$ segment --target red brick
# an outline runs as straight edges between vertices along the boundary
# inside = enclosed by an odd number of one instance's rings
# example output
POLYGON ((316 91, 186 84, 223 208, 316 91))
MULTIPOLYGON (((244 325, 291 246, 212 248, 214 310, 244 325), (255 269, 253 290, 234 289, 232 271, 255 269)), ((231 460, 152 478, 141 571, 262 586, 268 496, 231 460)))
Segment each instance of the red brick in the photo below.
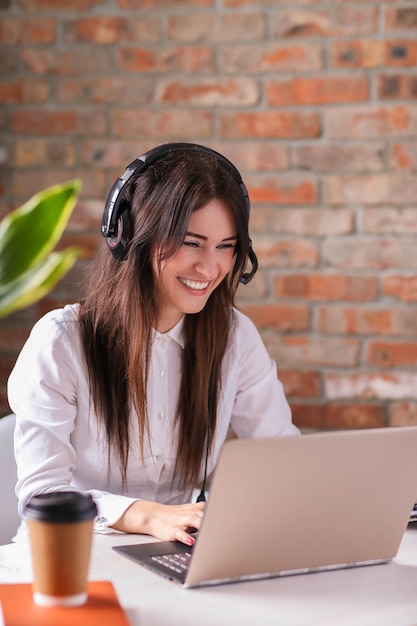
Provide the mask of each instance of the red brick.
POLYGON ((385 64, 389 66, 404 67, 408 66, 411 67, 417 64, 417 41, 406 39, 395 40, 387 41, 385 45, 386 54, 385 59, 385 64))
POLYGON ((130 48, 120 48, 117 53, 118 64, 123 71, 133 72, 154 73, 168 73, 176 71, 191 72, 195 73, 213 71, 214 69, 214 58, 213 49, 209 47, 199 47, 161 47, 156 49, 150 48, 128 47, 130 48))
POLYGON ((113 44, 130 41, 155 42, 159 40, 159 21, 157 16, 142 17, 136 20, 133 16, 125 17, 118 17, 117 16, 98 16, 65 21, 64 26, 64 41, 71 42, 86 41, 98 44, 113 44))
POLYGON ((137 109, 115 109, 113 112, 113 131, 116 136, 124 136, 131 137, 135 135, 142 139, 157 138, 175 139, 180 140, 183 138, 191 138, 195 141, 196 133, 196 129, 198 129, 198 137, 205 138, 212 136, 213 126, 213 113, 210 111, 202 111, 174 110, 158 112, 154 112, 149 110, 142 110, 139 115, 137 109))
MULTIPOLYGON (((247 7, 254 7, 258 8, 263 7, 267 8, 271 7, 275 7, 276 3, 275 0, 222 0, 222 4, 225 8, 229 8, 236 9, 247 7)), ((321 0, 295 0, 292 4, 300 4, 304 5, 313 4, 317 4, 321 0)))
POLYGON ((322 57, 322 45, 318 43, 285 43, 277 42, 260 42, 256 46, 250 45, 243 45, 223 46, 220 50, 220 69, 226 73, 254 73, 258 75, 269 72, 296 72, 320 70, 323 66, 322 57))
POLYGON ((194 13, 167 16, 166 33, 171 40, 179 42, 198 43, 203 42, 225 42, 258 41, 266 36, 266 15, 261 12, 257 13, 253 12, 245 14, 199 13, 194 13))
POLYGON ((91 135, 102 135, 107 129, 107 117, 104 111, 95 109, 93 111, 79 112, 72 110, 55 111, 41 110, 17 110, 12 114, 11 121, 11 126, 14 133, 26 135, 41 135, 50 136, 74 134, 81 134, 87 132, 91 135))
POLYGON ((260 238, 253 237, 254 245, 261 267, 298 267, 303 266, 310 267, 314 267, 318 264, 319 257, 317 245, 314 242, 305 240, 277 240, 264 237, 260 238))
POLYGON ((390 168, 395 170, 400 169, 408 169, 413 170, 417 169, 417 141, 411 141, 407 142, 395 143, 390 146, 390 160, 389 162, 390 168))
POLYGON ((417 342, 401 341, 394 342, 382 341, 369 341, 366 353, 366 364, 378 367, 391 367, 414 366, 417 364, 417 342))
POLYGON ((19 61, 18 56, 12 46, 2 46, 1 69, 1 73, 4 75, 8 74, 10 75, 14 75, 14 73, 19 71, 19 61))
POLYGON ((384 174, 368 176, 328 176, 324 184, 324 197, 326 202, 330 204, 346 204, 359 203, 367 205, 388 204, 414 204, 417 197, 417 181, 415 176, 407 172, 396 172, 389 174, 384 174))
POLYGON ((319 307, 316 313, 318 321, 317 330, 323 333, 343 334, 378 335, 394 336, 399 335, 417 335, 417 316, 414 310, 406 309, 385 309, 381 310, 377 308, 373 309, 369 308, 349 307, 342 305, 334 305, 326 307, 319 307))
POLYGON ((76 153, 74 143, 67 140, 52 140, 48 141, 44 139, 20 139, 16 138, 12 151, 11 158, 11 163, 16 166, 23 167, 38 166, 74 166, 76 161, 76 153))
POLYGON ((106 77, 94 79, 90 78, 71 78, 60 80, 56 88, 56 98, 58 103, 76 103, 118 105, 120 102, 121 94, 123 94, 123 102, 126 106, 133 105, 142 105, 150 103, 153 92, 153 85, 150 78, 139 75, 135 76, 124 77, 120 76, 106 77))
POLYGON ((128 163, 145 151, 154 147, 155 142, 151 140, 147 142, 136 139, 104 139, 87 139, 82 142, 80 148, 80 154, 81 164, 88 167, 109 168, 116 171, 116 175, 120 175, 128 163))
POLYGON ((365 144, 350 144, 341 143, 333 145, 314 145, 306 144, 294 146, 292 152, 294 166, 301 169, 305 169, 313 171, 336 171, 340 170, 359 171, 363 173, 370 171, 377 171, 385 169, 385 148, 383 142, 378 142, 367 145, 365 144))
POLYGON ((330 67, 353 68, 372 68, 380 66, 384 63, 385 57, 385 42, 381 40, 365 39, 361 40, 348 40, 334 41, 330 46, 329 51, 330 67))
POLYGON ((158 104, 172 104, 176 105, 183 104, 195 106, 236 106, 255 105, 258 101, 260 96, 257 81, 247 78, 231 78, 201 77, 197 79, 162 79, 157 82, 156 88, 155 99, 158 104))
POLYGON ((356 35, 376 32, 377 26, 377 11, 375 7, 369 6, 364 7, 343 5, 337 6, 330 4, 325 9, 317 8, 308 9, 298 8, 277 10, 272 13, 271 26, 273 37, 294 37, 340 35, 356 35))
POLYGON ((324 111, 324 131, 327 139, 342 138, 352 139, 357 138, 370 138, 395 137, 402 136, 407 138, 417 133, 417 106, 394 105, 381 107, 342 107, 335 109, 329 108, 324 111))
POLYGON ((325 396, 332 401, 343 398, 347 399, 362 398, 387 400, 407 398, 417 398, 417 374, 413 371, 389 371, 381 372, 366 372, 342 373, 328 372, 324 373, 324 384, 325 396))
POLYGON ((80 193, 81 197, 99 197, 104 198, 108 190, 107 180, 105 172, 101 171, 90 172, 87 170, 77 169, 59 168, 50 166, 48 169, 15 169, 12 173, 10 183, 10 188, 17 200, 26 200, 32 195, 42 189, 74 178, 78 178, 82 180, 82 188, 80 193))
POLYGON ((415 208, 403 208, 399 209, 379 207, 377 208, 368 208, 364 209, 363 214, 362 228, 365 233, 384 234, 405 234, 417 233, 417 212, 415 208))
POLYGON ((405 401, 403 402, 392 402, 390 409, 390 426, 404 426, 417 425, 417 401, 405 401))
POLYGON ((178 8, 183 9, 188 5, 189 9, 193 9, 196 7, 212 7, 214 4, 214 0, 118 0, 118 6, 123 9, 157 9, 161 10, 178 8))
POLYGON ((354 229, 354 215, 352 211, 345 209, 305 208, 286 208, 262 206, 256 207, 251 211, 251 231, 283 234, 286 233, 295 235, 308 236, 340 235, 352 233, 354 229))
POLYGON ((290 305, 270 304, 262 303, 242 306, 242 311, 252 319, 258 329, 265 328, 273 328, 284 331, 294 331, 309 330, 310 326, 310 315, 309 308, 304 305, 290 305))
POLYGON ((289 80, 273 80, 271 79, 266 82, 266 89, 267 101, 269 105, 274 106, 320 105, 325 104, 367 101, 369 96, 368 81, 365 77, 327 77, 305 78, 293 78, 289 80))
POLYGON ((66 11, 70 10, 75 12, 87 10, 96 6, 105 4, 105 0, 59 0, 59 2, 56 0, 19 0, 19 5, 26 10, 34 10, 52 9, 56 11, 66 11))
POLYGON ((290 404, 292 410, 293 420, 300 428, 311 429, 357 429, 382 427, 386 426, 386 420, 384 405, 378 405, 361 403, 337 404, 333 403, 329 404, 314 404, 300 403, 292 401, 290 404))
POLYGON ((298 298, 323 301, 330 300, 357 301, 368 301, 375 300, 378 294, 377 287, 377 282, 375 276, 363 276, 340 274, 299 274, 281 274, 275 277, 274 282, 274 293, 277 298, 298 298))
POLYGON ((382 288, 383 294, 396 298, 404 302, 417 302, 417 276, 391 275, 384 275, 382 278, 382 288))
POLYGON ((0 102, 7 104, 16 104, 27 103, 34 104, 43 103, 47 101, 50 94, 48 84, 45 80, 37 79, 34 80, 30 79, 21 80, 18 79, 0 82, 0 102))
POLYGON ((390 312, 385 310, 383 311, 368 309, 360 309, 338 305, 333 306, 321 307, 317 310, 318 319, 317 322, 317 330, 322 333, 339 334, 389 334, 392 322, 390 312))
POLYGON ((359 362, 360 341, 355 338, 320 336, 316 335, 305 336, 301 335, 287 335, 283 336, 275 331, 267 329, 260 332, 271 355, 276 361, 279 368, 290 366, 325 367, 357 367, 359 362))
POLYGON ((285 369, 279 369, 278 375, 284 387, 285 394, 289 397, 303 397, 318 398, 321 394, 321 378, 320 373, 315 370, 285 369))
POLYGON ((404 6, 402 7, 387 7, 385 11, 385 30, 417 30, 417 7, 413 6, 404 6))
POLYGON ((39 18, 35 17, 25 19, 3 16, 0 22, 0 42, 8 44, 37 43, 47 44, 55 42, 56 26, 56 19, 45 16, 39 18))
POLYGON ((234 163, 236 163, 243 174, 247 170, 251 170, 261 172, 284 170, 289 168, 288 150, 286 146, 274 141, 234 141, 220 142, 217 141, 209 143, 211 147, 229 158, 234 163))
POLYGON ((391 74, 380 74, 377 78, 377 95, 380 100, 397 100, 417 98, 417 76, 408 74, 391 74))
POLYGON ((320 135, 321 129, 319 115, 315 112, 271 111, 255 111, 251 112, 224 113, 219 116, 220 131, 220 136, 227 139, 236 138, 263 138, 267 139, 290 138, 314 138, 320 135))
POLYGON ((387 40, 365 39, 361 40, 337 41, 331 44, 329 54, 331 67, 352 68, 374 68, 381 67, 385 65, 402 67, 415 65, 417 61, 417 42, 405 39, 387 40))
POLYGON ((23 48, 20 52, 21 61, 27 70, 36 74, 65 75, 90 73, 94 75, 98 72, 105 72, 114 66, 111 54, 109 50, 103 47, 90 47, 78 46, 73 48, 62 50, 55 48, 23 48))
POLYGON ((322 248, 322 262, 331 267, 353 269, 363 268, 368 270, 372 268, 380 270, 384 269, 417 267, 417 248, 415 244, 415 238, 406 238, 402 239, 394 238, 387 238, 383 239, 370 237, 359 237, 351 239, 343 238, 324 241, 322 248))
POLYGON ((291 205, 298 204, 305 205, 317 203, 317 182, 308 175, 288 174, 281 174, 271 177, 265 174, 258 175, 250 175, 246 177, 246 184, 248 188, 250 197, 253 203, 270 203, 291 205))

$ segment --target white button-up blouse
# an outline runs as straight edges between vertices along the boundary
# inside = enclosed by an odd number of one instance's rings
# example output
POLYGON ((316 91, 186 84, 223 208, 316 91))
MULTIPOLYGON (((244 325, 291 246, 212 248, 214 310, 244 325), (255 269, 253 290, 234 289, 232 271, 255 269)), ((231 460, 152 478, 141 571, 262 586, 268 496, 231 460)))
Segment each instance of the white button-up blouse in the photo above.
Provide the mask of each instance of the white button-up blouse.
MULTIPOLYGON (((15 452, 18 468, 17 492, 21 517, 27 500, 34 494, 55 490, 75 489, 90 492, 96 501, 99 513, 96 522, 96 530, 104 530, 117 521, 135 499, 159 501, 165 503, 182 503, 190 500, 193 484, 186 492, 181 491, 173 476, 176 453, 176 443, 174 421, 180 377, 182 343, 182 321, 165 334, 154 333, 148 389, 149 438, 145 436, 144 459, 140 456, 138 425, 133 413, 130 429, 130 448, 127 472, 127 485, 123 487, 118 457, 111 451, 109 465, 106 440, 90 402, 89 383, 81 344, 77 315, 77 304, 50 312, 37 322, 19 356, 8 382, 9 405, 16 415, 15 452)), ((239 437, 270 437, 295 434, 299 431, 291 422, 291 413, 276 371, 275 363, 269 357, 257 330, 248 317, 234 309, 234 322, 223 364, 223 383, 219 402, 215 443, 208 464, 209 473, 214 469, 230 425, 239 437)))

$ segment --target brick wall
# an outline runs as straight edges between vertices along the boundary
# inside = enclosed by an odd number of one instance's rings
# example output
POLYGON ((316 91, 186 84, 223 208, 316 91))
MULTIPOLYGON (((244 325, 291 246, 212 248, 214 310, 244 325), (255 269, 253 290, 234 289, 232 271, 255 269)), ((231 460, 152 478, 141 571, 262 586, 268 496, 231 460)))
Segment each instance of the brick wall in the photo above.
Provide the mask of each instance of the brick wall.
POLYGON ((261 268, 255 281, 240 291, 240 306, 253 318, 277 364, 293 409, 295 423, 303 427, 336 428, 365 427, 417 423, 417 3, 413 0, 326 0, 22 0, 0 0, 0 44, 1 211, 2 215, 45 186, 77 176, 83 180, 83 192, 63 242, 80 244, 85 252, 73 271, 45 301, 0 322, 0 409, 6 413, 5 380, 33 322, 46 310, 77 299, 83 270, 99 242, 98 230, 104 199, 111 183, 133 157, 156 144, 171 140, 195 141, 211 146, 229 156, 241 170, 252 199, 251 232, 261 268))

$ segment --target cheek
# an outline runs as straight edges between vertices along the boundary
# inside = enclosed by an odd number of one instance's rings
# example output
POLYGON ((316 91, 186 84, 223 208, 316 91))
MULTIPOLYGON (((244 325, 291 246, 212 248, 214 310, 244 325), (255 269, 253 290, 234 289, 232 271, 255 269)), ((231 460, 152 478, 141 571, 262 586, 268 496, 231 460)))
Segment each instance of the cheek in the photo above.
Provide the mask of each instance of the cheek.
POLYGON ((221 265, 223 274, 226 275, 229 273, 233 266, 235 257, 234 253, 230 253, 223 261, 221 265))

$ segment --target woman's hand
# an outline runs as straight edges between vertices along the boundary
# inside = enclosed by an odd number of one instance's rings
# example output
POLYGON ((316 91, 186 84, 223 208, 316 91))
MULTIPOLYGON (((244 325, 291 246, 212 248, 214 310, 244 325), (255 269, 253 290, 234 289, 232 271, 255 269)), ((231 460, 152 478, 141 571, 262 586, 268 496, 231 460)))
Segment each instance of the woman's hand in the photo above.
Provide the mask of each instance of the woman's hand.
POLYGON ((176 540, 188 545, 193 545, 195 540, 189 533, 199 529, 202 521, 205 504, 204 502, 186 504, 180 505, 165 505, 160 503, 148 501, 136 501, 126 510, 122 516, 112 527, 116 529, 128 533, 133 533, 148 534, 165 541, 171 541, 176 540))

